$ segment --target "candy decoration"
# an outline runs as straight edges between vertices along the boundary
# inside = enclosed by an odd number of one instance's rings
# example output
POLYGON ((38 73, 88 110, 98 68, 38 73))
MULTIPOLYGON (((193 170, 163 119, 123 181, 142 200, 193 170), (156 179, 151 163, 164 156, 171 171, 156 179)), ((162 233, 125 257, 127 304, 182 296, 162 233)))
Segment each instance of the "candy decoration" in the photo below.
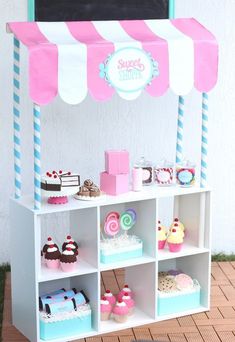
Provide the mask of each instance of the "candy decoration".
POLYGON ((20 56, 19 52, 20 48, 20 43, 18 39, 14 38, 14 61, 13 70, 14 74, 13 83, 13 115, 14 125, 13 123, 14 131, 14 163, 15 183, 15 198, 17 199, 21 197, 21 149, 20 126, 20 56))
POLYGON ((202 127, 201 146, 201 181, 200 183, 201 187, 205 187, 207 182, 207 168, 208 140, 208 94, 206 93, 202 93, 202 127))
POLYGON ((111 218, 111 219, 105 221, 104 230, 107 235, 111 236, 115 236, 120 230, 120 225, 119 220, 115 218, 111 218))
POLYGON ((184 98, 181 96, 179 96, 178 111, 177 131, 177 135, 176 152, 176 163, 178 163, 182 162, 183 158, 183 127, 184 109, 184 98))
POLYGON ((36 104, 34 104, 33 112, 34 114, 34 124, 33 122, 34 128, 34 208, 37 209, 37 210, 41 208, 41 145, 40 132, 41 128, 40 121, 40 108, 41 107, 36 104))
POLYGON ((106 217, 105 221, 109 221, 110 219, 114 219, 118 220, 120 217, 119 213, 117 212, 110 212, 106 217))
POLYGON ((130 208, 131 209, 126 210, 126 212, 130 214, 132 216, 133 220, 133 224, 135 224, 137 219, 137 214, 135 210, 130 208))
POLYGON ((124 230, 128 230, 132 228, 134 224, 133 216, 129 213, 128 212, 124 212, 121 216, 120 221, 121 228, 124 230))

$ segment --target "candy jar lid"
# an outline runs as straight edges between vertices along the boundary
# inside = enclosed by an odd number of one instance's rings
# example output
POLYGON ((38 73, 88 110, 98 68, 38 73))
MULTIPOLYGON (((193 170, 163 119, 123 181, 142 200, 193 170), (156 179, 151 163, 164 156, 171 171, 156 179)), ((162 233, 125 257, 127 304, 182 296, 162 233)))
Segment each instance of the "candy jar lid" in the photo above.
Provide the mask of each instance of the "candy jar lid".
POLYGON ((139 160, 136 162, 135 167, 141 167, 152 166, 152 162, 151 162, 147 160, 146 159, 143 155, 140 159, 141 160, 139 160))
POLYGON ((157 167, 174 168, 172 167, 174 167, 174 163, 169 161, 165 159, 161 159, 159 163, 157 163, 157 167))
POLYGON ((178 167, 191 168, 195 168, 196 166, 197 165, 189 160, 184 159, 182 162, 178 163, 177 164, 178 167))

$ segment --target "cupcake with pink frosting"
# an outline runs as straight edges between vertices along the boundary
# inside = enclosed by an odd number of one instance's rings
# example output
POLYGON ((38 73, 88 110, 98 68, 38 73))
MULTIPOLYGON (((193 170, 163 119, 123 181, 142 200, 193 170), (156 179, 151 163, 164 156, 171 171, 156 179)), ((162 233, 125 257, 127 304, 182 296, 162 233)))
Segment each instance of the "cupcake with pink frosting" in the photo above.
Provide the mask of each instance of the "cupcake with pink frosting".
POLYGON ((61 254, 59 250, 56 246, 55 244, 51 244, 47 249, 45 255, 45 262, 48 268, 55 269, 59 268, 60 262, 60 260, 61 254))
POLYGON ((105 321, 110 319, 111 311, 112 313, 112 306, 105 296, 103 296, 100 302, 101 318, 102 321, 105 321))
POLYGON ((118 301, 114 307, 113 310, 113 316, 115 321, 119 323, 125 323, 127 321, 129 313, 129 310, 127 305, 124 301, 120 300, 118 300, 118 301))
POLYGON ((133 293, 129 287, 128 284, 125 284, 123 288, 119 293, 117 297, 118 300, 122 300, 123 295, 126 293, 128 293, 128 294, 131 298, 135 297, 133 295, 133 293))
POLYGON ((114 306, 116 302, 116 298, 108 288, 104 294, 104 297, 108 300, 112 307, 113 306, 114 306))
POLYGON ((126 294, 125 292, 122 298, 122 301, 126 303, 127 306, 129 311, 128 314, 131 315, 134 313, 134 308, 135 304, 134 300, 130 297, 129 293, 126 292, 126 294))
POLYGON ((63 251, 60 259, 60 263, 61 267, 64 272, 72 272, 75 270, 77 259, 77 257, 74 251, 69 247, 63 251))

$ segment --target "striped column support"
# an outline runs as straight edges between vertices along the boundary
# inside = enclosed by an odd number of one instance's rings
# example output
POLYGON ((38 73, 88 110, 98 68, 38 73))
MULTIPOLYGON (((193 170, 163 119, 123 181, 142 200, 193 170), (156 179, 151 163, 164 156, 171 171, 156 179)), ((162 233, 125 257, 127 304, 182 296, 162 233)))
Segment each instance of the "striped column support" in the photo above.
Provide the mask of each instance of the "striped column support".
POLYGON ((36 104, 34 104, 33 112, 34 116, 34 208, 38 210, 41 209, 41 140, 40 133, 41 129, 40 118, 40 106, 36 104))
POLYGON ((184 110, 184 98, 181 96, 179 96, 178 108, 178 112, 177 129, 177 134, 176 153, 176 163, 178 163, 182 162, 183 158, 183 128, 184 110))
POLYGON ((200 183, 201 187, 206 187, 207 181, 207 168, 208 148, 208 94, 206 93, 202 93, 202 126, 201 145, 201 181, 200 183))
POLYGON ((15 189, 15 198, 17 199, 21 197, 21 148, 20 125, 20 44, 19 40, 14 37, 14 46, 13 61, 14 59, 13 66, 13 120, 14 142, 14 167, 15 189))

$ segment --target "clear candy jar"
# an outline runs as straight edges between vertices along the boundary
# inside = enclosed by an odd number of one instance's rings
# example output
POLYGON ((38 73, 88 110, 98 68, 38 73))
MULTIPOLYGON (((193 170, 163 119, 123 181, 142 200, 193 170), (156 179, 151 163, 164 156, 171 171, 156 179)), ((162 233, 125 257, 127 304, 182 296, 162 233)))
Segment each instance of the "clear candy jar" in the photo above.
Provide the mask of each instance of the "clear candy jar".
POLYGON ((142 168, 142 184, 145 185, 151 185, 153 182, 153 166, 152 162, 146 160, 145 157, 141 157, 141 158, 135 165, 135 167, 140 168, 142 168))
POLYGON ((170 162, 163 160, 154 168, 154 179, 157 185, 158 184, 160 186, 170 186, 174 184, 174 164, 170 162))
POLYGON ((185 161, 181 163, 178 163, 176 166, 176 183, 183 187, 190 187, 194 185, 195 183, 195 178, 196 166, 195 164, 190 162, 191 161, 185 161))

